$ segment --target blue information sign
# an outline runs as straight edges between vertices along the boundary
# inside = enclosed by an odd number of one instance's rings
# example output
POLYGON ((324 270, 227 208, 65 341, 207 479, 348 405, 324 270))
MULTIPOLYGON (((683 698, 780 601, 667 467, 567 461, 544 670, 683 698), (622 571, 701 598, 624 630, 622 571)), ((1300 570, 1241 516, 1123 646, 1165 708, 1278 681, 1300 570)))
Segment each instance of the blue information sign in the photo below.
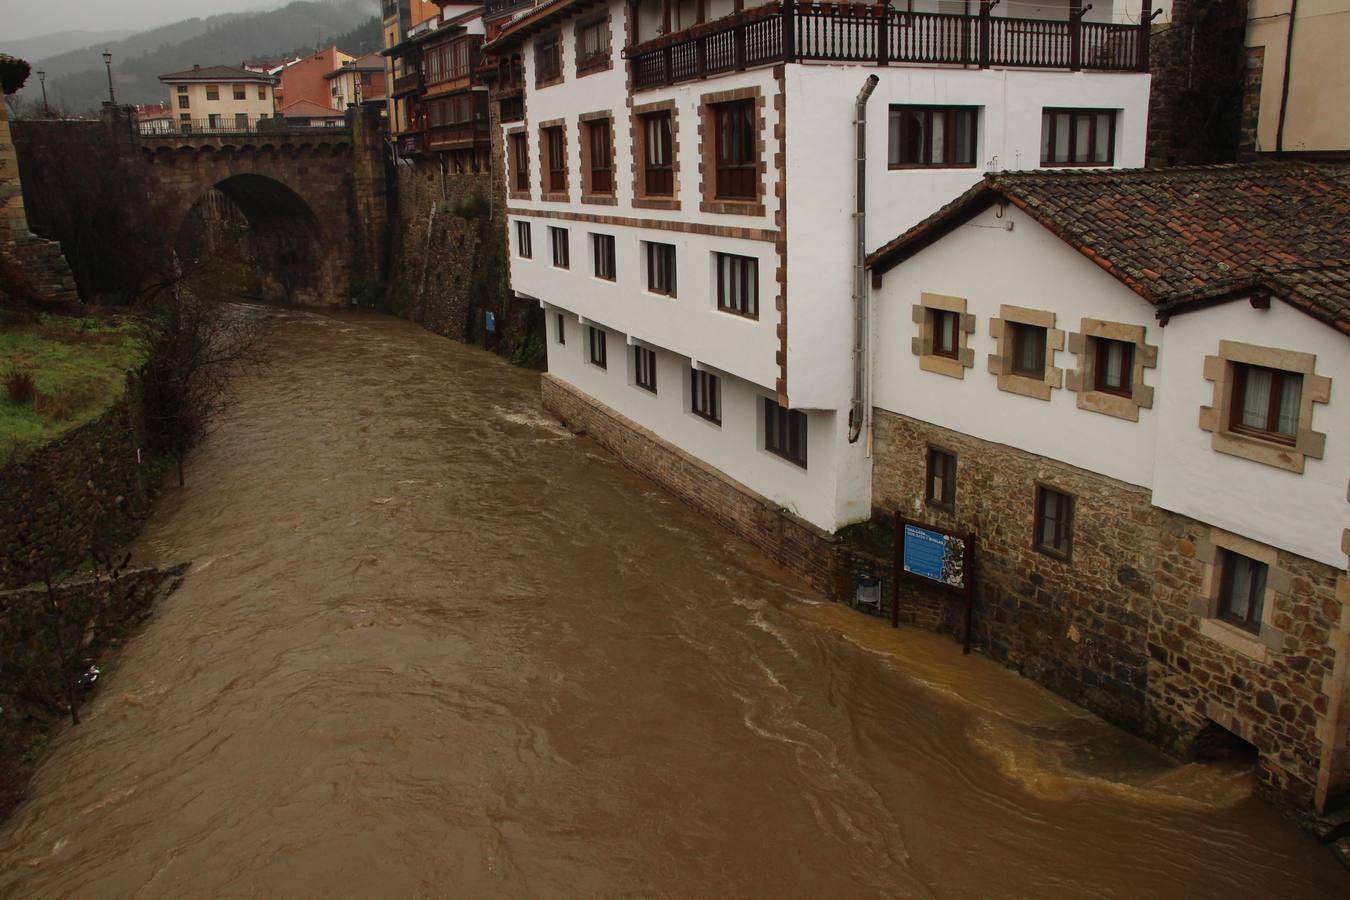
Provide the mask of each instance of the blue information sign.
POLYGON ((938 582, 954 588, 965 589, 964 564, 965 543, 963 539, 909 523, 904 523, 902 565, 905 572, 938 582))

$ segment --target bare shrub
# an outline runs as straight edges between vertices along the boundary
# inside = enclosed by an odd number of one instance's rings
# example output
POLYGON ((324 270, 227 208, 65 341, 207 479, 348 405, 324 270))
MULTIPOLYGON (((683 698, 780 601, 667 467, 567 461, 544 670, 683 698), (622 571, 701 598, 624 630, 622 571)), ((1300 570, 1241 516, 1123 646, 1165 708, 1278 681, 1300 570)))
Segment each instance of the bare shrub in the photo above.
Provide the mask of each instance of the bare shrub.
POLYGON ((8 402, 15 405, 28 405, 33 403, 37 396, 36 384, 32 372, 26 369, 12 369, 5 377, 5 392, 8 402))

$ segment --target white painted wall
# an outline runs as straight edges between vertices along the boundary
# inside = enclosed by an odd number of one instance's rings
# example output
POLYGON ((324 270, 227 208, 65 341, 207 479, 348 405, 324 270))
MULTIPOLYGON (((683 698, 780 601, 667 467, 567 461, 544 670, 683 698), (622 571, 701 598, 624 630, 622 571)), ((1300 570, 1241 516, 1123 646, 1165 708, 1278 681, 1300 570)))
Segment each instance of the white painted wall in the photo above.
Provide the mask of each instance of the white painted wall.
MULTIPOLYGON (((881 289, 872 293, 875 406, 1152 489, 1155 505, 1329 565, 1344 566, 1340 534, 1350 523, 1346 494, 1350 464, 1350 366, 1350 341, 1332 328, 1277 300, 1266 310, 1256 310, 1243 300, 1174 317, 1165 328, 1158 324, 1152 307, 1016 208, 1008 206, 1001 220, 992 208, 885 274, 881 289), (995 349, 988 325, 1002 303, 1055 311, 1058 329, 1079 331, 1083 317, 1147 326, 1146 341, 1159 347, 1157 368, 1145 370, 1145 383, 1155 387, 1154 406, 1132 422, 1077 408, 1075 393, 1056 389, 1048 402, 1002 392, 987 368, 987 355, 995 349), (1221 338, 1317 355, 1316 373, 1333 379, 1330 404, 1314 404, 1312 429, 1328 434, 1323 460, 1307 459, 1304 473, 1297 474, 1212 450, 1211 434, 1198 427, 1201 407, 1213 405, 1213 383, 1203 378, 1204 357, 1217 354, 1221 338), (922 291, 965 297, 977 323, 969 344, 975 351, 975 366, 960 380, 920 370, 910 342, 919 332, 910 312, 922 291)), ((1067 351, 1056 354, 1055 365, 1068 371, 1077 364, 1067 351)))
MULTIPOLYGON (((1066 389, 1053 390, 1049 402, 999 390, 996 376, 989 373, 987 359, 996 348, 988 326, 1003 304, 1056 312, 1056 327, 1066 333, 1080 331, 1083 317, 1146 326, 1146 343, 1160 345, 1159 370, 1163 366, 1162 337, 1152 306, 1096 267, 1034 220, 1010 205, 999 215, 995 206, 885 274, 881 290, 873 293, 874 400, 877 407, 997 443, 1002 443, 1147 488, 1153 483, 1159 414, 1144 408, 1137 423, 1077 408, 1077 394, 1066 389), (964 297, 976 324, 968 344, 974 351, 974 365, 961 380, 919 369, 919 357, 911 353, 911 340, 920 333, 911 313, 922 292, 964 297)), ((1077 367, 1077 358, 1066 350, 1055 353, 1053 364, 1067 372, 1077 367)), ((1158 370, 1145 369, 1144 382, 1158 387, 1158 370)))
POLYGON ((1159 364, 1160 385, 1156 395, 1159 431, 1155 455, 1154 503, 1258 541, 1340 568, 1347 562, 1341 547, 1342 528, 1350 527, 1347 481, 1350 477, 1350 339, 1304 313, 1275 299, 1268 310, 1256 310, 1242 300, 1172 318, 1165 329, 1167 365, 1159 364), (1316 373, 1332 378, 1329 404, 1313 403, 1312 429, 1327 434, 1324 459, 1308 459, 1301 475, 1212 450, 1210 433, 1198 427, 1200 407, 1212 405, 1213 384, 1203 378, 1204 356, 1218 354, 1220 338, 1316 355, 1316 373))

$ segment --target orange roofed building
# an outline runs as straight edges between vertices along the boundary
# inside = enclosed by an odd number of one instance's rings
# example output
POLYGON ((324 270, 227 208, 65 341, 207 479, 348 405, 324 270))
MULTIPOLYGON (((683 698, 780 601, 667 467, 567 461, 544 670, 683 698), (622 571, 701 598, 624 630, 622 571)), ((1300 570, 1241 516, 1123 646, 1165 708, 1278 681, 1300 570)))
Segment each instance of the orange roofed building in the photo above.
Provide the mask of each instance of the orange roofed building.
POLYGON ((276 101, 278 108, 304 100, 326 107, 330 106, 330 84, 324 77, 330 73, 339 69, 356 58, 340 50, 334 44, 324 49, 287 65, 278 73, 281 80, 276 92, 276 101))

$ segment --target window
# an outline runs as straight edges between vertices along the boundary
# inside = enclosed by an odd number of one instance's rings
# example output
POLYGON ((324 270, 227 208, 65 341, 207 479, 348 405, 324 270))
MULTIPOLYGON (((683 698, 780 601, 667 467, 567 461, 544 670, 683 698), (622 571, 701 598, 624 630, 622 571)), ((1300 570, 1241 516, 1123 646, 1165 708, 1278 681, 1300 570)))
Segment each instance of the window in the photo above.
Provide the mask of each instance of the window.
POLYGON ((1045 486, 1037 486, 1036 501, 1034 545, 1040 551, 1066 559, 1070 557, 1073 520, 1074 497, 1045 486))
POLYGON ((925 498, 929 505, 950 511, 954 509, 956 489, 956 459, 954 455, 938 448, 928 447, 925 498))
POLYGON ((716 177, 715 197, 719 199, 753 200, 757 198, 758 179, 754 100, 742 100, 713 105, 716 177))
POLYGON ((889 111, 889 143, 888 162, 890 167, 969 167, 975 164, 978 107, 892 106, 889 111))
POLYGON ((529 190, 529 176, 527 139, 525 134, 511 134, 510 139, 510 147, 513 172, 513 191, 526 194, 529 190))
POLYGON ((636 385, 655 394, 657 390, 656 381, 656 355, 655 351, 635 345, 634 350, 635 380, 636 385))
POLYGON ((211 129, 222 129, 222 116, 219 114, 208 114, 208 127, 211 129))
POLYGON ((267 94, 266 87, 259 87, 257 90, 257 100, 267 100, 267 94))
POLYGON ((807 467, 807 415, 802 412, 783 408, 772 398, 763 398, 765 422, 765 449, 803 468, 807 467))
POLYGON ((610 60, 610 47, 609 24, 607 16, 579 23, 576 30, 576 65, 578 74, 585 74, 607 68, 610 60))
POLYGON ((1048 166, 1088 166, 1112 164, 1114 151, 1115 110, 1043 109, 1041 164, 1048 166))
POLYGON ((536 87, 562 80, 561 45, 560 33, 555 32, 537 39, 535 51, 536 79, 536 87))
POLYGON ((644 147, 644 193, 649 196, 674 196, 672 122, 670 112, 666 111, 641 116, 644 147))
POLYGON ((1290 444, 1295 443, 1299 427, 1299 414, 1302 398, 1303 376, 1297 373, 1253 365, 1235 364, 1230 430, 1242 434, 1290 444))
POLYGON ((1219 617, 1248 630, 1259 633, 1263 615, 1268 569, 1267 564, 1249 558, 1231 550, 1220 548, 1218 554, 1221 567, 1218 612, 1219 617))
POLYGON ((557 311, 555 320, 556 332, 556 342, 561 345, 566 345, 566 338, 565 319, 563 313, 557 311))
POLYGON ((716 258, 718 309, 753 318, 758 318, 758 278, 757 259, 735 255, 718 253, 716 258))
POLYGON ((606 333, 602 329, 592 326, 588 326, 588 357, 590 362, 598 367, 603 369, 607 368, 606 333))
POLYGON ((611 281, 615 281, 615 238, 611 235, 591 234, 592 242, 594 269, 594 275, 598 278, 611 281))
POLYGON ((516 226, 517 250, 519 257, 527 259, 532 258, 532 228, 531 223, 524 221, 517 221, 516 226))
POLYGON ((361 72, 359 76, 360 84, 363 87, 370 87, 373 83, 373 75, 369 72, 361 72))
POLYGON ((180 109, 186 109, 190 108, 190 97, 186 94, 178 94, 178 105, 180 109))
POLYGON ((249 126, 248 116, 247 113, 235 113, 235 128, 242 131, 246 131, 249 126))
POLYGON ((676 249, 674 245, 649 242, 646 245, 647 269, 647 288, 652 292, 667 295, 672 297, 676 296, 676 249))
POLYGON ((547 167, 545 185, 545 191, 552 193, 566 193, 567 187, 566 154, 563 127, 555 126, 542 129, 546 153, 547 167))
POLYGON ((212 101, 219 100, 219 87, 216 85, 208 85, 206 88, 206 99, 212 101))
POLYGON ((929 309, 925 311, 929 318, 929 326, 932 337, 932 354, 950 359, 960 359, 960 314, 955 311, 939 309, 929 309))
POLYGON ((1043 380, 1045 376, 1045 362, 1047 329, 1043 327, 1013 322, 1009 322, 1004 326, 1011 330, 1011 370, 1013 374, 1038 380, 1043 380))
POLYGON ((721 425, 720 378, 708 372, 691 369, 691 412, 717 425, 721 425))
POLYGON ((614 190, 612 159, 611 125, 609 119, 600 119, 585 124, 588 155, 588 176, 587 193, 596 194, 612 194, 614 190))
POLYGON ((242 101, 246 100, 246 88, 241 85, 234 87, 232 92, 234 101, 242 101))
POLYGON ((175 86, 178 94, 188 94, 188 86, 185 84, 180 84, 175 86))
POLYGON ((1135 344, 1131 342, 1102 338, 1095 338, 1094 390, 1126 397, 1132 397, 1135 344))
POLYGON ((553 265, 559 268, 566 269, 570 268, 569 247, 569 237, 568 232, 565 228, 551 227, 549 229, 552 248, 553 265))

